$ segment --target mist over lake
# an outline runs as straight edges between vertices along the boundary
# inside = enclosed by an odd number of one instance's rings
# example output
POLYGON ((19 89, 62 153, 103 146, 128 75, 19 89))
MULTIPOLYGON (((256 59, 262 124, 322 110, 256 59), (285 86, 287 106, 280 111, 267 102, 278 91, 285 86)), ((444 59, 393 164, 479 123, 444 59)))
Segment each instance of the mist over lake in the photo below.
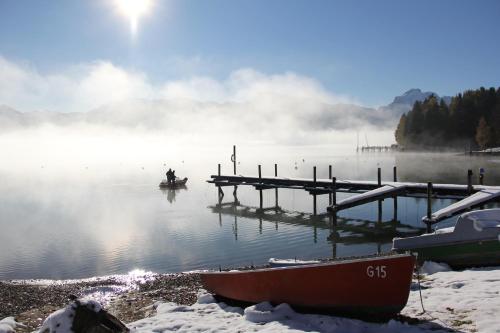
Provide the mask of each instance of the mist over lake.
MULTIPOLYGON (((206 182, 222 163, 222 174, 232 174, 231 152, 233 143, 209 137, 205 143, 185 144, 175 137, 155 134, 104 136, 81 135, 79 131, 55 130, 49 135, 43 132, 23 131, 3 135, 0 139, 0 149, 2 153, 0 201, 0 279, 50 278, 55 279, 78 278, 124 273, 137 269, 158 272, 172 272, 267 263, 269 257, 310 259, 336 256, 340 257, 389 251, 393 236, 420 232, 424 225, 421 220, 426 208, 425 199, 399 198, 398 223, 390 231, 378 232, 376 202, 340 212, 338 229, 331 229, 327 219, 320 220, 312 218, 312 197, 303 191, 280 190, 280 206, 286 214, 274 217, 272 212, 260 215, 254 213, 258 203, 258 192, 251 187, 239 186, 238 198, 247 214, 216 210, 217 189, 206 182), (158 186, 170 166, 179 178, 188 177, 187 189, 160 190, 158 186)), ((339 179, 376 180, 377 167, 382 167, 382 180, 392 180, 392 166, 397 166, 399 181, 466 182, 467 169, 477 170, 481 166, 487 170, 486 183, 499 181, 498 161, 451 154, 385 153, 356 153, 351 144, 295 145, 278 144, 274 145, 244 142, 238 145, 238 174, 257 176, 257 164, 262 164, 263 176, 274 175, 274 163, 278 163, 278 175, 285 177, 312 177, 312 166, 318 167, 318 178, 328 178, 328 165, 333 165, 334 175, 339 179)), ((390 225, 393 215, 391 199, 384 200, 383 225, 390 225)), ((274 191, 264 191, 264 206, 274 206, 274 191)), ((318 196, 318 212, 324 212, 328 203, 328 196, 318 196)), ((434 209, 449 204, 451 200, 435 200, 434 209)), ((226 190, 224 201, 233 201, 231 190, 226 190)), ((338 194, 340 199, 350 194, 338 194)))

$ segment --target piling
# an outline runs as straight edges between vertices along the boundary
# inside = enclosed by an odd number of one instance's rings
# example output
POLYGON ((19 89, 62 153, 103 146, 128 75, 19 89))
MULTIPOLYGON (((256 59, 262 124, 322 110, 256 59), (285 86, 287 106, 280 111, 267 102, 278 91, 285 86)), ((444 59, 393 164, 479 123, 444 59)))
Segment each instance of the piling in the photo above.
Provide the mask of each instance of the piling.
MULTIPOLYGON (((275 208, 277 209, 279 208, 278 199, 278 188, 275 188, 275 208)), ((275 173, 274 174, 276 178, 278 176, 277 165, 277 164, 274 164, 274 169, 275 173)))
MULTIPOLYGON (((331 207, 334 207, 336 204, 336 177, 332 177, 331 180, 332 178, 331 198, 332 197, 331 203, 331 207)), ((332 222, 332 226, 336 226, 337 224, 337 211, 335 210, 333 211, 332 222)))
MULTIPOLYGON (((382 200, 378 200, 378 222, 381 222, 382 220, 382 200)), ((381 170, 380 166, 377 170, 377 172, 378 186, 381 187, 381 170)))
MULTIPOLYGON (((237 172, 236 167, 237 169, 236 152, 236 145, 233 145, 233 153, 231 157, 231 159, 233 163, 233 173, 236 177, 237 172)), ((234 204, 235 206, 239 204, 239 202, 237 196, 237 191, 238 187, 236 184, 233 189, 234 204)))
MULTIPOLYGON (((316 194, 313 194, 313 215, 316 216, 317 214, 317 201, 316 194)), ((316 166, 314 166, 313 169, 313 179, 314 185, 316 188, 317 177, 316 170, 316 166)))
POLYGON ((336 204, 336 177, 332 177, 332 188, 331 192, 332 198, 332 206, 335 206, 336 204))
MULTIPOLYGON (((222 203, 222 201, 224 194, 220 186, 218 186, 218 201, 220 206, 222 203)), ((218 175, 221 176, 221 165, 219 162, 218 167, 218 175)))
MULTIPOLYGON (((329 165, 329 179, 332 179, 332 165, 329 165)), ((329 204, 331 207, 332 203, 332 195, 330 192, 329 197, 329 204)))
POLYGON ((469 196, 471 194, 472 194, 473 189, 472 184, 472 177, 473 173, 471 169, 469 169, 467 173, 467 188, 469 196))
POLYGON ((233 145, 233 153, 231 159, 233 163, 233 174, 236 175, 236 164, 237 166, 236 157, 236 147, 237 146, 233 145))
MULTIPOLYGON (((263 194, 262 189, 259 189, 260 204, 259 206, 261 211, 263 208, 263 194)), ((261 182, 262 175, 261 172, 261 165, 258 165, 258 172, 259 182, 261 182)))
POLYGON ((427 233, 430 233, 431 231, 431 227, 432 207, 432 182, 428 182, 427 185, 427 223, 426 221, 427 229, 427 233))
MULTIPOLYGON (((398 198, 396 194, 393 198, 393 220, 394 222, 397 221, 398 202, 398 198)), ((396 184, 397 180, 397 167, 395 166, 393 166, 393 180, 396 184)))

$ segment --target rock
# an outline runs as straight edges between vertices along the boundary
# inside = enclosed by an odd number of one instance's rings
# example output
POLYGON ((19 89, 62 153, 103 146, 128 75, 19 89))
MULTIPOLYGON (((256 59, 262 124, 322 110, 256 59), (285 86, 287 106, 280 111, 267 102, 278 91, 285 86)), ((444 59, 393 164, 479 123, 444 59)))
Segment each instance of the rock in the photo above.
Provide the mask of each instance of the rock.
POLYGON ((115 317, 104 310, 98 302, 92 301, 84 301, 76 300, 64 308, 52 313, 44 322, 39 332, 42 333, 114 333, 129 332, 129 329, 115 317))

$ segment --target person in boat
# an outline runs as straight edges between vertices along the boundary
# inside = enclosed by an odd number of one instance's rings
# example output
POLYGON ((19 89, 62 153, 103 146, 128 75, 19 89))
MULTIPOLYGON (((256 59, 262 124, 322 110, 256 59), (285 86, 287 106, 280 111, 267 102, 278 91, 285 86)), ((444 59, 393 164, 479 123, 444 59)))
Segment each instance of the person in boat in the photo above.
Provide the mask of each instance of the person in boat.
POLYGON ((173 172, 170 167, 169 169, 166 173, 167 178, 167 182, 168 184, 172 184, 173 174, 173 172))
POLYGON ((175 170, 172 170, 171 175, 172 178, 171 181, 172 184, 175 184, 176 177, 175 174, 175 170))

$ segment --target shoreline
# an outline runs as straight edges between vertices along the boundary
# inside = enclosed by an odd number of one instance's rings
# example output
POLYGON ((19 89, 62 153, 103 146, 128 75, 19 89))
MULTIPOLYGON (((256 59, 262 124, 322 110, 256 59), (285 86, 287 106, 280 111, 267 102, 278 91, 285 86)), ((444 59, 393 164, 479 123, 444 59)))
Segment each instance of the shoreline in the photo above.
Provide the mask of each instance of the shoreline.
POLYGON ((283 318, 274 316, 290 306, 283 304, 275 306, 262 303, 246 308, 233 307, 216 301, 206 302, 206 295, 199 297, 202 287, 199 273, 197 271, 171 274, 151 274, 133 276, 134 284, 122 276, 94 278, 88 280, 42 281, 31 280, 23 281, 0 281, 0 319, 12 315, 19 324, 16 328, 16 332, 32 332, 38 329, 48 315, 70 303, 69 295, 93 299, 101 303, 106 310, 128 326, 147 332, 154 331, 156 326, 171 322, 187 329, 193 329, 199 325, 204 328, 207 322, 225 329, 238 325, 246 329, 258 330, 268 327, 279 327, 281 331, 287 331, 290 326, 299 325, 305 321, 310 321, 313 326, 304 330, 309 331, 315 327, 319 331, 323 331, 324 323, 349 327, 364 327, 382 332, 394 332, 394 328, 409 329, 413 332, 447 332, 451 331, 470 332, 494 332, 499 322, 494 314, 500 307, 500 299, 497 294, 500 287, 500 266, 494 267, 475 268, 453 271, 444 265, 429 262, 420 268, 421 300, 417 277, 413 277, 408 303, 399 314, 386 323, 376 323, 331 315, 308 314, 287 310, 283 318), (259 318, 270 316, 266 322, 253 322, 252 313, 259 318))
POLYGON ((81 280, 14 280, 0 281, 0 320, 6 317, 14 317, 16 321, 24 325, 17 328, 15 332, 32 332, 39 328, 47 316, 70 303, 70 296, 87 297, 94 299, 101 303, 107 311, 114 315, 124 323, 129 323, 155 314, 154 303, 159 302, 172 302, 182 305, 191 305, 196 303, 198 292, 202 287, 198 273, 176 273, 174 274, 151 274, 136 276, 131 279, 126 276, 114 276, 81 280))

